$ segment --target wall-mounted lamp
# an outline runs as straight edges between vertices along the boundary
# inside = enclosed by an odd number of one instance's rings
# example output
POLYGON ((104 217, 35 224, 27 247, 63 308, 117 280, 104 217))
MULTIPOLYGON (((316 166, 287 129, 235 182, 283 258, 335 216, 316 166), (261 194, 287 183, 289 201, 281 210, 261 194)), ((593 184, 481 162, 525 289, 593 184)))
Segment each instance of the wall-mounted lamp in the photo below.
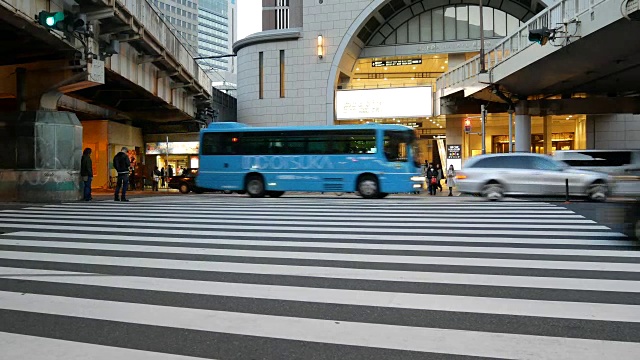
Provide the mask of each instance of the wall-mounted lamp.
POLYGON ((319 59, 322 59, 324 54, 323 45, 323 37, 322 35, 318 35, 317 40, 317 54, 319 59))

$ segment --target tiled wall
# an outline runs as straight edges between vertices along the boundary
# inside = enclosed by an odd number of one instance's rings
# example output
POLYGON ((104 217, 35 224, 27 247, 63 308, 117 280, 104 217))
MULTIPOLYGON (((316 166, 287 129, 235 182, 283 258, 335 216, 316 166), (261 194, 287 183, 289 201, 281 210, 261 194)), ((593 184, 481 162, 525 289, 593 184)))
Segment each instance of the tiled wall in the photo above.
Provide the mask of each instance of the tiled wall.
POLYGON ((587 115, 587 149, 640 149, 640 115, 626 114, 606 114, 602 115, 587 115))

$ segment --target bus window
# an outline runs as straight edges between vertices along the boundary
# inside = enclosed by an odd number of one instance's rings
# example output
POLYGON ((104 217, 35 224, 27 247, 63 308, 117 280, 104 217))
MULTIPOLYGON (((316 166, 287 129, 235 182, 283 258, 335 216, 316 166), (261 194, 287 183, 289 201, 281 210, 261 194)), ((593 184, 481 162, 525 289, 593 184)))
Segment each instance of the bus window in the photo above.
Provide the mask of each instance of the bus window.
POLYGON ((384 131, 384 153, 388 161, 397 162, 404 162, 408 161, 407 154, 408 145, 410 145, 411 141, 411 133, 404 131, 384 131))
POLYGON ((204 133, 202 139, 202 155, 232 155, 238 153, 238 143, 239 141, 238 134, 234 133, 204 133))

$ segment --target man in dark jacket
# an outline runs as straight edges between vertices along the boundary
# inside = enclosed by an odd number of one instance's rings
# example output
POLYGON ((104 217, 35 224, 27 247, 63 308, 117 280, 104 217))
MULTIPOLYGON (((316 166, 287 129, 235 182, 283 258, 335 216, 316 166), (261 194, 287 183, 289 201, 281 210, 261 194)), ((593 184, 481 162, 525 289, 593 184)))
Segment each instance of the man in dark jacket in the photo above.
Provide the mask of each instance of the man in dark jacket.
POLYGON ((117 183, 114 196, 114 201, 130 201, 126 197, 126 193, 129 183, 129 169, 131 164, 129 158, 127 154, 129 148, 122 147, 121 151, 114 156, 113 161, 113 166, 117 172, 117 183), (120 188, 122 189, 122 193, 121 197, 119 197, 120 188))
POLYGON ((81 160, 81 168, 80 173, 84 186, 83 196, 83 200, 88 201, 92 200, 91 189, 91 184, 93 176, 92 167, 92 161, 90 156, 92 152, 91 148, 85 148, 81 160))

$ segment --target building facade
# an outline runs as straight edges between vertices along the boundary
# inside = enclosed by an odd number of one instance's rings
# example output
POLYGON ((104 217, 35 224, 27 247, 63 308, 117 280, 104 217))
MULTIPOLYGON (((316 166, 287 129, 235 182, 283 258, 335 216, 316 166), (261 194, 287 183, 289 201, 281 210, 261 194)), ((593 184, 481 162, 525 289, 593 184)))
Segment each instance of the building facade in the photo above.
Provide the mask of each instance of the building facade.
MULTIPOLYGON (((199 56, 218 56, 232 54, 232 45, 237 39, 237 13, 236 0, 199 0, 198 15, 198 50, 199 56)), ((236 64, 235 57, 226 57, 218 59, 210 59, 202 60, 200 63, 210 68, 213 71, 219 71, 235 73, 237 68, 236 64)))
MULTIPOLYGON (((465 133, 463 123, 465 118, 471 119, 472 133, 480 129, 479 109, 468 114, 439 115, 435 101, 436 79, 445 72, 479 54, 481 38, 484 38, 484 47, 488 49, 515 31, 546 6, 544 0, 525 0, 485 1, 481 10, 477 1, 427 0, 419 1, 397 0, 356 0, 345 2, 318 0, 263 0, 263 31, 236 42, 233 49, 238 55, 238 122, 261 126, 343 124, 368 122, 399 123, 414 127, 420 135, 425 160, 436 161, 446 158, 448 146, 459 147, 463 159, 481 152, 482 140, 479 135, 465 133)), ((531 117, 531 152, 550 153, 555 150, 585 148, 588 144, 589 123, 592 115, 531 117)), ((485 135, 487 152, 508 152, 508 130, 509 116, 505 110, 497 111, 491 109, 489 113, 485 135)))
POLYGON ((163 14, 166 21, 185 45, 193 54, 197 54, 198 44, 198 0, 154 0, 153 2, 157 9, 163 14))

